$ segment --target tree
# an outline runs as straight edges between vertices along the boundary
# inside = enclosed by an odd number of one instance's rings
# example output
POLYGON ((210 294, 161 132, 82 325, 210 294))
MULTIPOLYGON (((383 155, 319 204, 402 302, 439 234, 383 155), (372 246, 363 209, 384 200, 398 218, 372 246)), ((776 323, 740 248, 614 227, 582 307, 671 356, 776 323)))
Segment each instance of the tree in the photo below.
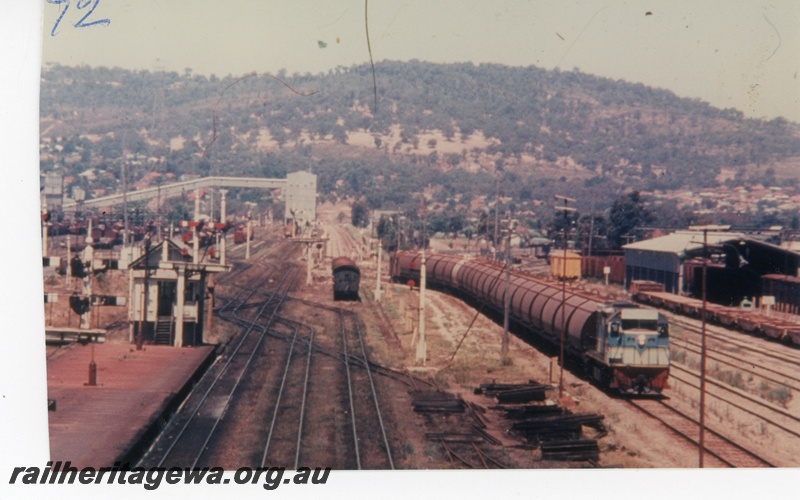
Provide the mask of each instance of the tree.
POLYGON ((479 219, 477 229, 477 237, 486 239, 489 242, 493 242, 494 238, 495 224, 495 220, 494 215, 491 215, 487 212, 482 212, 479 219))
POLYGON ((605 242, 608 230, 608 225, 606 219, 602 215, 597 214, 593 215, 585 215, 580 217, 577 223, 577 232, 576 239, 581 242, 584 247, 588 249, 589 242, 591 238, 593 252, 598 249, 605 248, 605 242))
POLYGON ((609 222, 608 235, 609 243, 616 248, 620 247, 627 242, 626 236, 634 235, 635 229, 639 226, 651 223, 653 218, 645 206, 638 191, 634 191, 614 202, 610 210, 608 221, 609 222))
POLYGON ((448 222, 447 230, 452 233, 457 233, 463 230, 465 226, 466 222, 465 218, 462 214, 458 214, 451 217, 448 222))
POLYGON ((332 128, 332 133, 333 139, 343 144, 347 145, 347 130, 342 126, 337 124, 332 128))
POLYGON ((398 245, 398 230, 396 222, 396 217, 391 218, 385 215, 382 215, 377 226, 377 235, 384 249, 388 251, 393 251, 397 249, 398 245))

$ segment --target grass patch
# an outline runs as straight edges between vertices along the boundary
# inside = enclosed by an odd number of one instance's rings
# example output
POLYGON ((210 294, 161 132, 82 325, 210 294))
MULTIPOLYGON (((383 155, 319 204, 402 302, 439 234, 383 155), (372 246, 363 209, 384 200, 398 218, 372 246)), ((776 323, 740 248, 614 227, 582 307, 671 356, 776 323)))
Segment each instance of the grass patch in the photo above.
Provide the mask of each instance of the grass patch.
POLYGON ((435 460, 441 457, 442 452, 441 445, 433 442, 428 441, 425 446, 424 456, 430 460, 435 460))
POLYGON ((713 375, 716 379, 728 385, 742 390, 746 389, 747 385, 741 372, 730 370, 719 370, 721 371, 716 371, 713 375))
POLYGON ((759 396, 768 401, 779 404, 785 407, 792 398, 792 392, 790 388, 782 385, 774 386, 766 382, 761 382, 759 386, 759 396))
POLYGON ((385 301, 382 305, 384 310, 389 318, 392 320, 397 320, 401 318, 401 316, 394 302, 392 301, 385 301))

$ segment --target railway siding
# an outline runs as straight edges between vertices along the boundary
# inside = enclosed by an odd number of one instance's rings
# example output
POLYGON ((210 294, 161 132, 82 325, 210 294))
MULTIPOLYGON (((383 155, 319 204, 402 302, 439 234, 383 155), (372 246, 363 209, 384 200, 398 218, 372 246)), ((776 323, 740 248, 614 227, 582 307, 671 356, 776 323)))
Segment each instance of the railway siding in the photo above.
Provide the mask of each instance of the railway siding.
MULTIPOLYGON (((704 442, 707 455, 711 458, 707 466, 716 467, 776 467, 772 463, 739 445, 728 438, 714 431, 706 429, 704 442)), ((699 425, 697 421, 661 400, 653 400, 641 399, 628 401, 631 406, 637 408, 649 416, 659 421, 681 438, 699 447, 699 425)))

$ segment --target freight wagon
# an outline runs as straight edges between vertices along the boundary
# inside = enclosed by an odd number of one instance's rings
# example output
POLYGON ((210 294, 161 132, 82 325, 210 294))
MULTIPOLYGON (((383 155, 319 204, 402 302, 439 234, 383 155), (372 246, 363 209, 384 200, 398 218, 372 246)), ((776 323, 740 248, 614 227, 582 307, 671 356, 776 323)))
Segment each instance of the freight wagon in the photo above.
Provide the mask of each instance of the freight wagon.
MULTIPOLYGON (((800 322, 786 320, 773 314, 769 314, 759 309, 753 309, 753 301, 745 300, 740 307, 732 307, 716 304, 706 301, 705 308, 705 316, 707 321, 711 322, 752 335, 761 336, 789 344, 800 345, 800 322)), ((664 292, 651 288, 633 287, 633 281, 631 290, 632 296, 637 302, 668 310, 672 312, 690 317, 701 319, 703 315, 703 301, 698 299, 664 292)))
MULTIPOLYGON (((587 375, 601 385, 624 393, 645 394, 659 394, 666 385, 669 368, 668 322, 656 310, 625 302, 605 303, 597 302, 591 297, 563 289, 561 285, 545 282, 518 271, 511 271, 510 284, 506 284, 505 271, 502 266, 480 259, 468 259, 458 255, 429 255, 425 262, 427 285, 487 306, 501 314, 504 310, 506 292, 510 298, 510 319, 522 328, 523 334, 530 334, 554 346, 560 346, 563 333, 566 354, 581 364, 587 375)), ((412 281, 419 283, 421 263, 421 255, 415 251, 394 252, 390 260, 390 274, 393 279, 400 282, 412 281)))
POLYGON ((345 257, 337 257, 332 260, 333 288, 333 294, 334 300, 359 300, 360 269, 353 260, 345 257))

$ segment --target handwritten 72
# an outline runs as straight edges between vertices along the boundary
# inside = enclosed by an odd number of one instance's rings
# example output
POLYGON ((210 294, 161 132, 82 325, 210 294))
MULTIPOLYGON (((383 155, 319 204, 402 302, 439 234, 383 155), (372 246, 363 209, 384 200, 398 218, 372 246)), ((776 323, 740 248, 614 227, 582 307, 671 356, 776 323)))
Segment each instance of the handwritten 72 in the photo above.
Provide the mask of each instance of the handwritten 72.
MULTIPOLYGON (((94 20, 90 19, 101 0, 77 0, 76 7, 78 11, 84 10, 91 5, 91 7, 73 26, 77 28, 82 28, 100 25, 106 26, 110 24, 110 19, 100 19, 94 20)), ((61 21, 71 6, 72 0, 47 0, 48 3, 58 5, 64 5, 51 31, 51 36, 55 36, 59 25, 61 21)))

